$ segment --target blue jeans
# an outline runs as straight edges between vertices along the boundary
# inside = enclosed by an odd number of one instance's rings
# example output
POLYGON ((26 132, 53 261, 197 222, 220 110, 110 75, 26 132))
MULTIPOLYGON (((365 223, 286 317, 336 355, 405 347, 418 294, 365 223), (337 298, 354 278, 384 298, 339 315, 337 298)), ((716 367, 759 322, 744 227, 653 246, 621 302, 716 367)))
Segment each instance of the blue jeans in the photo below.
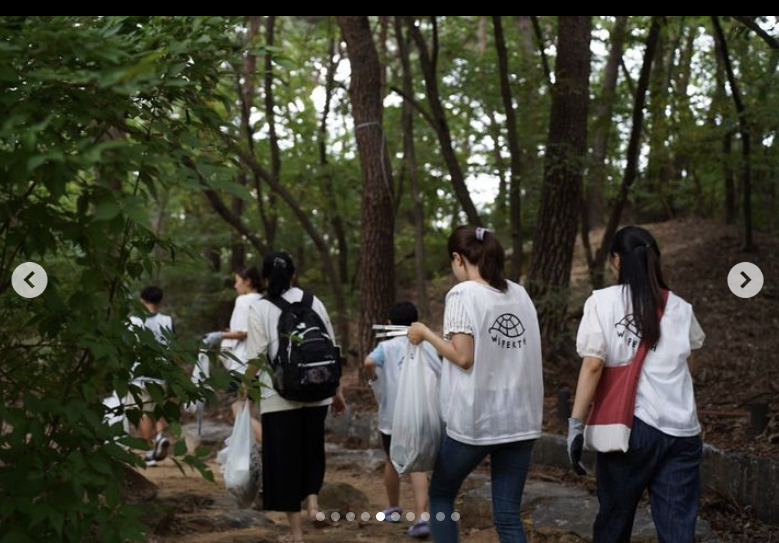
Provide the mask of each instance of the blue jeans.
POLYGON ((700 436, 688 437, 675 437, 665 434, 635 417, 630 438, 629 449, 626 453, 598 453, 597 458, 597 493, 600 504, 600 509, 595 521, 593 543, 614 543, 629 542, 636 508, 644 491, 648 487, 653 518, 659 543, 693 543, 700 496, 700 465, 702 454, 702 441, 700 436))
POLYGON ((526 479, 534 440, 519 441, 495 445, 477 446, 466 444, 445 436, 443 440, 432 476, 429 489, 430 511, 430 529, 436 543, 456 543, 458 539, 458 525, 451 517, 454 510, 454 501, 464 480, 486 456, 490 455, 493 517, 501 543, 526 543, 523 525, 520 516, 521 500, 526 479), (438 520, 439 513, 444 515, 443 520, 438 520))

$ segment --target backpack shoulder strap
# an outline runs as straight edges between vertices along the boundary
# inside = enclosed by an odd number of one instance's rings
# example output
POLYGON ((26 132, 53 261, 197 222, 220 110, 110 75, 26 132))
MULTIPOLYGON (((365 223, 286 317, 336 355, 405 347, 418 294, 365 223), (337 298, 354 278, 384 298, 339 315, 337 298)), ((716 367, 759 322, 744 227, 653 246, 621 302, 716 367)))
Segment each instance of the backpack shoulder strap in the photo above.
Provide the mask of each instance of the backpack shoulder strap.
POLYGON ((309 291, 305 290, 303 294, 303 299, 302 297, 301 303, 305 306, 309 308, 313 308, 313 293, 309 291))
POLYGON ((291 304, 281 296, 276 297, 264 297, 260 300, 265 300, 273 304, 277 307, 282 311, 288 308, 291 304))

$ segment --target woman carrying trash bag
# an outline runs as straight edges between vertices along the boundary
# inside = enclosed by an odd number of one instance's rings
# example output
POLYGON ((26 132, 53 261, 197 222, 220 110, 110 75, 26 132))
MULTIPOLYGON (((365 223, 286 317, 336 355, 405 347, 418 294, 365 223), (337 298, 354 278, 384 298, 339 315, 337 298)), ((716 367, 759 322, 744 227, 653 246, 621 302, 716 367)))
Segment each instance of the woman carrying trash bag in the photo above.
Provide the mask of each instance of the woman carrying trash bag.
POLYGON ((325 328, 322 332, 332 339, 334 334, 326 309, 319 299, 292 285, 295 269, 292 259, 287 252, 274 252, 263 259, 262 273, 267 285, 267 297, 252 304, 250 308, 247 353, 250 364, 245 376, 245 383, 255 383, 254 377, 260 368, 261 396, 260 408, 263 433, 262 463, 263 467, 263 506, 265 510, 286 512, 291 532, 281 540, 288 543, 299 543, 303 541, 301 506, 303 500, 311 522, 318 528, 324 521, 324 514, 319 510, 318 495, 323 483, 325 470, 324 423, 328 407, 337 415, 345 411, 345 403, 339 386, 330 397, 311 402, 290 400, 282 396, 274 387, 274 379, 270 374, 264 360, 275 361, 282 343, 292 342, 293 338, 280 338, 278 328, 283 312, 276 304, 287 305, 302 302, 309 305, 325 328))
POLYGON ((651 234, 641 227, 628 226, 615 233, 610 249, 611 266, 618 279, 618 285, 595 291, 585 304, 577 339, 577 352, 583 357, 572 414, 569 420, 568 453, 574 469, 581 474, 580 460, 583 442, 598 452, 596 478, 600 508, 594 523, 594 543, 629 542, 636 508, 644 490, 648 488, 652 513, 659 541, 666 543, 693 543, 700 494, 701 428, 698 420, 688 360, 692 349, 701 348, 705 336, 689 303, 668 290, 661 271, 659 247, 651 234), (609 418, 614 416, 616 402, 603 402, 608 383, 617 372, 630 371, 629 363, 637 371, 638 380, 632 379, 630 389, 636 398, 627 405, 627 423, 617 423, 614 418, 602 421, 593 414, 585 432, 584 424, 594 398, 598 413, 610 409, 609 418), (596 391, 602 379, 603 387, 596 397, 596 391))
POLYGON ((430 527, 436 543, 452 543, 458 541, 457 522, 453 516, 455 499, 463 481, 488 454, 490 458, 493 516, 501 543, 522 543, 526 541, 520 514, 520 506, 534 441, 541 433, 543 386, 540 333, 535 307, 523 287, 504 278, 505 253, 494 233, 480 227, 460 226, 449 237, 448 250, 454 275, 460 281, 446 296, 443 339, 421 323, 414 323, 408 331, 409 340, 415 344, 427 340, 444 358, 441 381, 441 411, 446 425, 444 437, 433 472, 429 490, 430 508, 430 527))
MULTIPOLYGON (((254 266, 249 266, 235 272, 235 280, 234 287, 238 295, 235 301, 228 330, 211 332, 206 335, 203 341, 209 347, 218 347, 221 352, 221 360, 225 369, 235 376, 230 382, 227 389, 227 393, 232 399, 231 409, 235 420, 243 406, 243 402, 237 400, 237 393, 241 381, 240 376, 246 372, 247 364, 247 334, 250 306, 262 298, 261 293, 264 289, 264 285, 258 269, 254 266)), ((258 443, 262 443, 262 427, 259 421, 251 414, 251 422, 254 438, 258 443)), ((250 401, 250 413, 254 413, 254 404, 250 401)))

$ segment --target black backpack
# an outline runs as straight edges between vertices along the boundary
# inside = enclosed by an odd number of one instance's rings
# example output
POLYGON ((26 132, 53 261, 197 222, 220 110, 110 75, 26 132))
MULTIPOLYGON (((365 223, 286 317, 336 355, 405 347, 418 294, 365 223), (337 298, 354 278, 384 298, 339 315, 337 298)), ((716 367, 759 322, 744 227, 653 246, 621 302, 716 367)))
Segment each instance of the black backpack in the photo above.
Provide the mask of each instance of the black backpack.
POLYGON ((278 325, 279 348, 276 357, 270 362, 275 390, 285 399, 302 402, 316 402, 334 396, 339 384, 341 373, 341 364, 340 351, 329 334, 320 316, 312 308, 313 294, 306 291, 301 301, 292 303, 280 297, 272 298, 264 298, 281 309, 278 325))

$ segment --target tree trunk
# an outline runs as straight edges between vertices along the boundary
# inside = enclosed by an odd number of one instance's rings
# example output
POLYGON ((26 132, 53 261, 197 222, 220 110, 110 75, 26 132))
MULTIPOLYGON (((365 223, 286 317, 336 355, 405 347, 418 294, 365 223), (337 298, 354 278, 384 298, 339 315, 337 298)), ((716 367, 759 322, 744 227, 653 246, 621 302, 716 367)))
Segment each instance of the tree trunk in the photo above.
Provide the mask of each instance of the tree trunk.
POLYGON ((626 156, 627 162, 620 191, 613 208, 595 257, 595 263, 591 270, 591 282, 594 288, 601 288, 604 284, 604 267, 610 246, 611 240, 617 230, 629 191, 637 175, 640 141, 644 115, 644 108, 652 65, 660 35, 661 21, 659 17, 653 17, 647 41, 639 79, 636 89, 632 118, 632 128, 626 156))
POLYGON ((538 18, 537 16, 530 16, 530 20, 533 28, 544 72, 547 84, 552 87, 551 72, 547 55, 545 49, 545 42, 538 18))
POLYGON ((737 207, 736 196, 735 178, 732 163, 732 141, 733 135, 730 130, 723 136, 722 145, 723 165, 724 169, 725 197, 725 220, 726 224, 736 224, 737 207))
MULTIPOLYGON (((235 272, 245 268, 245 261, 246 251, 245 246, 240 236, 235 233, 233 234, 234 240, 231 248, 232 252, 231 259, 230 271, 235 272)), ((243 213, 243 200, 237 197, 233 197, 231 205, 231 211, 235 217, 241 217, 243 213)), ((239 176, 241 183, 245 185, 246 181, 246 175, 242 172, 239 176)))
POLYGON ((592 155, 591 166, 587 177, 586 190, 586 210, 590 227, 601 227, 604 223, 604 208, 603 193, 606 177, 606 169, 605 165, 608 152, 608 145, 611 133, 613 108, 615 100, 615 94, 627 26, 627 16, 617 16, 612 30, 610 34, 611 47, 604 71, 602 92, 594 109, 594 128, 592 138, 592 155))
POLYGON ((495 40, 498 57, 499 71, 502 99, 506 116, 507 139, 509 144, 511 173, 509 187, 510 225, 512 248, 509 274, 508 278, 514 281, 518 281, 522 271, 522 247, 523 243, 522 234, 521 211, 520 175, 521 167, 521 152, 517 134, 517 127, 516 116, 512 98, 509 77, 508 57, 502 25, 501 16, 493 16, 493 21, 495 40))
POLYGON ((543 344, 549 353, 563 329, 566 315, 573 251, 580 212, 583 168, 587 145, 587 126, 589 93, 591 16, 560 16, 558 20, 558 49, 555 64, 555 83, 552 89, 552 97, 542 193, 528 275, 530 294, 538 306, 543 344))
POLYGON ((679 39, 684 40, 684 44, 680 47, 679 59, 672 85, 675 104, 671 109, 675 134, 678 144, 672 147, 674 176, 676 187, 680 187, 686 178, 692 178, 696 186, 696 205, 697 213, 703 214, 706 206, 705 199, 699 177, 692 174, 694 168, 689 150, 682 142, 681 127, 694 125, 695 113, 690 107, 690 97, 688 93, 688 88, 692 73, 692 59, 694 51, 694 41, 697 34, 697 26, 683 26, 679 39))
POLYGON ((470 196, 462 169, 455 153, 450 131, 438 88, 437 75, 438 38, 436 18, 432 16, 433 38, 432 50, 429 52, 424 38, 415 23, 413 17, 405 17, 411 35, 417 46, 426 87, 428 100, 432 113, 432 127, 438 138, 443 158, 449 172, 455 194, 471 225, 482 226, 482 221, 470 196))
POLYGON ((750 127, 746 116, 746 112, 730 59, 725 36, 717 16, 711 16, 712 23, 715 31, 715 37, 722 53, 725 70, 738 116, 742 153, 741 168, 743 195, 743 209, 745 228, 745 251, 754 251, 751 203, 751 169, 750 165, 751 143, 750 127))
MULTIPOLYGON (((672 218, 673 214, 668 192, 668 187, 670 183, 672 166, 668 148, 669 128, 667 113, 669 99, 667 75, 673 69, 672 62, 667 57, 673 57, 674 51, 667 51, 667 46, 669 42, 665 25, 661 25, 660 35, 658 39, 653 68, 650 78, 650 87, 649 92, 651 99, 648 106, 648 120, 651 128, 648 132, 649 138, 649 155, 646 173, 647 189, 649 193, 655 195, 664 211, 660 217, 654 205, 651 206, 652 214, 643 214, 643 218, 651 221, 672 218)), ((646 206, 637 206, 638 209, 647 209, 646 206)))
MULTIPOLYGON (((727 129, 722 136, 722 152, 721 157, 724 188, 724 200, 725 220, 726 224, 735 224, 737 219, 737 195, 735 177, 732 166, 733 162, 731 154, 733 133, 731 129, 727 129)), ((722 125, 727 127, 728 109, 725 104, 727 100, 725 67, 722 52, 719 44, 715 39, 715 50, 716 68, 715 77, 716 85, 711 105, 707 115, 707 124, 711 126, 712 130, 719 130, 723 128, 717 124, 717 119, 720 115, 723 120, 722 125)))
MULTIPOLYGON (((249 16, 247 20, 245 45, 246 43, 246 53, 244 54, 241 75, 238 79, 238 90, 241 102, 241 125, 247 140, 247 144, 253 151, 253 133, 250 120, 250 110, 256 94, 257 57, 253 52, 252 44, 259 32, 259 16, 249 16)), ((234 240, 231 247, 231 258, 230 271, 237 271, 245 267, 245 259, 246 249, 239 233, 235 232, 233 236, 234 240)), ((235 218, 242 221, 244 202, 241 198, 233 195, 230 205, 230 211, 235 218)), ((245 186, 248 181, 245 173, 240 173, 236 179, 239 184, 245 186)))
MULTIPOLYGON (((345 228, 336 196, 333 180, 333 173, 329 163, 326 150, 327 128, 328 119, 331 107, 333 92, 335 88, 335 74, 338 64, 335 60, 335 37, 329 28, 327 69, 325 85, 325 102, 319 128, 319 136, 318 147, 320 164, 322 168, 323 177, 325 189, 324 193, 328 203, 328 215, 330 215, 330 223, 333 229, 338 249, 338 267, 341 284, 348 284, 348 245, 345 228)), ((341 331, 348 334, 348 330, 341 331)))
MULTIPOLYGON (((417 173, 416 153, 414 141, 413 106, 404 99, 402 111, 402 123, 404 138, 404 158, 409 176, 412 196, 415 238, 415 272, 417 292, 417 304, 421 318, 429 316, 429 306, 426 285, 424 231, 424 208, 417 173)), ((407 38, 403 34, 400 16, 395 16, 395 31, 403 73, 403 90, 406 95, 413 96, 413 75, 409 55, 407 38)))
POLYGON ((495 215, 494 222, 500 228, 509 223, 508 216, 508 181, 506 177, 507 166, 503 157, 500 144, 501 138, 501 126, 496 117, 495 112, 491 107, 485 107, 485 114, 489 120, 488 133, 494 142, 493 149, 494 161, 498 179, 498 190, 495 202, 495 215))
POLYGON ((541 124, 539 120, 544 113, 539 113, 547 107, 542 105, 542 90, 545 86, 545 92, 551 92, 552 83, 544 72, 537 54, 534 22, 539 23, 535 17, 525 16, 517 16, 515 20, 520 36, 518 43, 521 58, 520 73, 525 74, 520 87, 521 98, 517 103, 517 113, 523 124, 529 123, 525 129, 518 134, 524 136, 521 141, 522 149, 520 170, 523 177, 522 194, 525 202, 536 202, 540 197, 543 173, 543 164, 538 155, 538 149, 541 139, 535 134, 540 131, 536 128, 541 124))
POLYGON ((603 192, 606 180, 606 161, 611 131, 613 107, 619 70, 623 55, 622 48, 627 30, 627 16, 617 16, 610 35, 611 47, 605 68, 602 92, 595 107, 591 165, 585 185, 585 197, 582 203, 581 236, 590 276, 594 274, 595 260, 589 238, 591 228, 602 226, 604 217, 604 201, 603 192))
POLYGON ((360 277, 361 296, 359 330, 360 361, 368 351, 371 341, 371 325, 385 321, 395 297, 394 286, 394 224, 392 178, 382 130, 381 68, 371 33, 367 16, 337 16, 346 43, 351 69, 351 80, 349 92, 361 165, 362 179, 362 197, 360 258, 361 262, 360 277))
MULTIPOLYGON (((275 120, 275 101, 273 89, 273 65, 271 52, 275 44, 275 16, 267 16, 266 21, 266 45, 268 49, 265 55, 264 83, 265 97, 266 120, 268 127, 271 157, 271 174, 274 179, 280 179, 281 167, 281 159, 275 120)), ((266 213, 266 235, 270 246, 274 245, 278 221, 276 196, 271 191, 268 195, 268 207, 266 213)))

